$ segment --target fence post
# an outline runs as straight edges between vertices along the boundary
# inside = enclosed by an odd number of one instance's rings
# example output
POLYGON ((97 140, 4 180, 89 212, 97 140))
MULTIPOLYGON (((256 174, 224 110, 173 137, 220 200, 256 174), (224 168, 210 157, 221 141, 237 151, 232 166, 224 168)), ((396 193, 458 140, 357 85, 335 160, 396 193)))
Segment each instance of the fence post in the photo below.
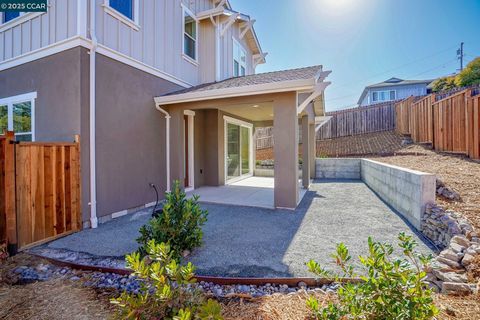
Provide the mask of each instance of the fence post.
POLYGON ((17 253, 17 226, 16 207, 15 168, 15 149, 14 142, 15 144, 14 132, 8 130, 5 134, 4 166, 5 176, 4 182, 5 194, 6 235, 8 250, 11 256, 17 253))
POLYGON ((473 138, 473 135, 471 135, 472 128, 471 121, 474 118, 470 119, 470 113, 469 109, 471 109, 470 103, 474 102, 471 99, 472 94, 472 90, 468 90, 465 94, 464 99, 465 99, 464 103, 465 121, 465 147, 467 156, 471 157, 471 138, 473 138))

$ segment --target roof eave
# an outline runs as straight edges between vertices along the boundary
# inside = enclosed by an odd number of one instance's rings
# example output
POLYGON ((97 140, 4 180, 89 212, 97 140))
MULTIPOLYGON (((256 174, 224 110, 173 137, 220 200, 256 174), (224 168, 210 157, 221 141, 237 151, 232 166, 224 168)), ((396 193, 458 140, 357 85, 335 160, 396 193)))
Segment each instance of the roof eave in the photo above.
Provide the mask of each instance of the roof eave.
POLYGON ((154 99, 156 105, 162 106, 175 104, 218 99, 265 94, 287 92, 291 91, 312 90, 316 84, 315 79, 311 79, 306 79, 285 81, 237 87, 191 92, 181 94, 156 97, 154 99))

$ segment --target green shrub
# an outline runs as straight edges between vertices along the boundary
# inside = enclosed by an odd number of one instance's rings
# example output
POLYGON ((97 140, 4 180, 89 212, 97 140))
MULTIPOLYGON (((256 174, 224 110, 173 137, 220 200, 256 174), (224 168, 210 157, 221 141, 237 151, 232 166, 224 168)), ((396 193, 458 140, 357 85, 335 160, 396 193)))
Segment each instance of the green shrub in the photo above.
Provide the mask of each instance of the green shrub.
POLYGON ((463 87, 475 85, 480 85, 480 57, 477 57, 477 58, 473 60, 469 63, 467 65, 456 77, 455 81, 456 83, 459 87, 463 87))
MULTIPOLYGON (((425 269, 432 257, 419 254, 414 250, 417 244, 411 237, 401 233, 399 237, 399 246, 403 251, 404 259, 396 259, 392 258, 393 246, 385 243, 375 242, 370 238, 368 239, 369 255, 365 257, 359 256, 365 276, 359 276, 363 281, 357 284, 349 283, 342 284, 338 290, 338 303, 331 302, 325 307, 319 307, 319 301, 312 297, 307 300, 307 304, 316 319, 409 319, 416 320, 431 319, 439 312, 433 303, 432 292, 425 281, 426 274, 425 269)), ((310 271, 317 275, 339 280, 339 277, 358 277, 350 263, 351 257, 346 246, 342 243, 337 246, 336 253, 332 255, 336 264, 343 271, 336 275, 326 270, 313 260, 307 263, 310 271)))
POLYGON ((456 88, 457 87, 455 77, 453 76, 449 76, 451 77, 444 77, 436 79, 432 84, 432 91, 436 93, 438 92, 442 92, 451 90, 456 88))
POLYGON ((185 192, 181 189, 178 181, 175 181, 173 190, 166 194, 166 202, 161 213, 157 217, 153 217, 146 225, 141 227, 140 231, 141 235, 136 241, 142 246, 139 249, 141 255, 145 255, 147 246, 150 240, 154 240, 158 243, 168 243, 173 251, 172 256, 179 261, 182 253, 186 250, 190 250, 201 245, 203 233, 201 228, 207 220, 208 211, 201 209, 198 203, 198 195, 187 200, 185 192))
POLYGON ((179 265, 172 255, 169 245, 164 243, 156 244, 153 239, 147 243, 147 255, 142 260, 140 253, 136 252, 126 256, 127 267, 133 270, 133 274, 141 281, 140 294, 130 294, 125 291, 117 298, 110 301, 119 307, 118 317, 124 319, 172 319, 177 320, 206 319, 218 320, 222 319, 220 305, 213 300, 206 301, 201 291, 192 285, 195 281, 194 274, 194 266, 190 263, 184 266, 179 265))

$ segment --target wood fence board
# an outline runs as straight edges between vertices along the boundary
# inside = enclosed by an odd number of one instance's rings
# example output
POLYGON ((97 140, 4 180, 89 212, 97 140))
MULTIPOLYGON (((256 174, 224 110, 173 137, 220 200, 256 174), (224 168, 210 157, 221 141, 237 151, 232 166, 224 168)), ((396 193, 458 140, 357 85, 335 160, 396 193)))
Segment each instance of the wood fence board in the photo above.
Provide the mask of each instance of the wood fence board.
POLYGON ((77 231, 81 228, 80 157, 79 139, 74 143, 28 143, 21 142, 15 145, 8 143, 7 139, 0 137, 0 183, 2 188, 0 192, 0 208, 2 212, 0 219, 0 240, 5 239, 11 244, 18 244, 19 249, 26 248, 38 243, 42 243, 47 239, 53 239, 64 234, 77 231), (13 206, 13 221, 8 215, 3 213, 7 201, 13 201, 14 205, 9 207, 11 216, 13 206), (11 180, 6 184, 7 177, 11 180), (10 156, 6 151, 10 150, 10 156))

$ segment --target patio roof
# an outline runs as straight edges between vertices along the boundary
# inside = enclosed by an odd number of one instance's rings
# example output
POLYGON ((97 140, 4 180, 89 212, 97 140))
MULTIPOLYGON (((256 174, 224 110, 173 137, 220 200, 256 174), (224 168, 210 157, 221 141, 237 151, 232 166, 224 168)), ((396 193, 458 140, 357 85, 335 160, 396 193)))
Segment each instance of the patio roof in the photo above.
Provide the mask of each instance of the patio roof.
POLYGON ((229 78, 221 81, 203 84, 174 92, 154 98, 157 105, 165 105, 197 101, 261 94, 294 91, 300 91, 304 92, 313 91, 322 91, 331 83, 322 81, 329 75, 331 71, 324 71, 321 65, 308 67, 256 74, 238 77, 229 78))

